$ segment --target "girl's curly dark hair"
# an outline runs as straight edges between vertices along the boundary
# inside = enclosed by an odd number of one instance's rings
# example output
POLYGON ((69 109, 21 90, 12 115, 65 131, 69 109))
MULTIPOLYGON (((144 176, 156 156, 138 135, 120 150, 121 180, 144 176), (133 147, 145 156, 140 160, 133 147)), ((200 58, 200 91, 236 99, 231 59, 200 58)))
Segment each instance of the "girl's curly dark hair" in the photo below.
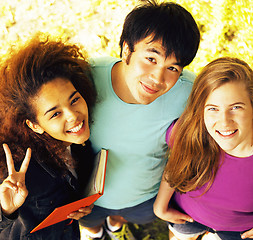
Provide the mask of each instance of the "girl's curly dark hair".
MULTIPOLYGON (((32 105, 32 99, 36 96, 42 85, 49 82, 58 77, 70 80, 73 85, 80 93, 87 103, 90 114, 96 99, 96 93, 93 84, 90 67, 80 49, 75 45, 67 44, 60 41, 41 40, 37 36, 30 41, 16 52, 12 52, 8 59, 2 63, 0 71, 0 107, 1 111, 0 118, 0 144, 7 143, 11 149, 14 163, 18 163, 22 161, 24 157, 26 149, 30 146, 33 155, 50 166, 64 173, 66 169, 66 165, 60 156, 66 149, 61 142, 51 137, 47 133, 41 134, 34 133, 26 124, 26 118, 32 122, 37 123, 36 112, 32 105)), ((0 151, 0 178, 4 179, 7 175, 5 156, 2 148, 0 151)))

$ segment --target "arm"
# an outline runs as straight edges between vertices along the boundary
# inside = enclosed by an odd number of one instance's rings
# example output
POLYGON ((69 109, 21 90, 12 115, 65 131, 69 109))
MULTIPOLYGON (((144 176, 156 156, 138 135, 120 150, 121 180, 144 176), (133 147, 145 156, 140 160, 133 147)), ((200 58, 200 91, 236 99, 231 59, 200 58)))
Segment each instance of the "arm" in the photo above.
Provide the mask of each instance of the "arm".
POLYGON ((241 237, 243 238, 241 239, 252 238, 253 238, 253 228, 248 231, 243 233, 241 237))
POLYGON ((185 221, 193 222, 193 219, 189 216, 174 209, 169 206, 169 203, 174 192, 174 189, 170 187, 168 183, 166 181, 163 176, 157 197, 153 207, 155 215, 163 220, 174 223, 181 224, 185 223, 185 221))

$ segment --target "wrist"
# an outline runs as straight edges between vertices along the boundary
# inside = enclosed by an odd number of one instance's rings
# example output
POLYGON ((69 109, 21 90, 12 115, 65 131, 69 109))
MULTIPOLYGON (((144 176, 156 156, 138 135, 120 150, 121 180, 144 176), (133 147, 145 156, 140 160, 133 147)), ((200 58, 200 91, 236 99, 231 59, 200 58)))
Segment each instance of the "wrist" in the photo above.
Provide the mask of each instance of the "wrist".
POLYGON ((1 207, 2 214, 3 216, 9 219, 15 219, 17 216, 17 210, 11 210, 7 211, 2 208, 1 207))

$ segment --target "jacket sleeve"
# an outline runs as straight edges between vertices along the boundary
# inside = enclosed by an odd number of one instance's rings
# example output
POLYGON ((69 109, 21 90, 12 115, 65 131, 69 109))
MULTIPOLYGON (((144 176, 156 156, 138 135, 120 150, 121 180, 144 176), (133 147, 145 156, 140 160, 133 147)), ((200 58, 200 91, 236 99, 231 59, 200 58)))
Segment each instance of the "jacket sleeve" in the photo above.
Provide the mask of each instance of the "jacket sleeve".
POLYGON ((0 231, 1 231, 9 225, 13 223, 15 220, 16 219, 10 219, 4 216, 1 209, 0 210, 0 231))
POLYGON ((2 212, 2 210, 0 207, 0 239, 8 239, 8 235, 7 237, 6 234, 3 234, 3 230, 8 228, 9 227, 16 221, 18 221, 18 219, 19 211, 14 212, 8 219, 2 212))

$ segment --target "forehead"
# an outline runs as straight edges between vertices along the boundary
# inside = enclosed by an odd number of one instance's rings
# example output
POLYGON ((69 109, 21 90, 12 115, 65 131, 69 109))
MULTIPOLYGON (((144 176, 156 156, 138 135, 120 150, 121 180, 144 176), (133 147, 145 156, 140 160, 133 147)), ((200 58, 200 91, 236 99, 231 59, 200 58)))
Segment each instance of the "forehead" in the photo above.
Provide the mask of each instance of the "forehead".
POLYGON ((63 101, 66 97, 67 99, 74 90, 75 92, 75 89, 72 83, 68 79, 60 78, 55 78, 49 82, 45 83, 40 89, 36 95, 32 100, 33 104, 37 109, 41 109, 47 107, 51 104, 56 104, 61 101, 63 101))
POLYGON ((250 97, 245 85, 243 82, 228 82, 224 84, 223 84, 212 91, 207 98, 207 101, 211 101, 209 100, 216 102, 222 101, 222 103, 226 103, 225 102, 241 100, 242 101, 250 101, 250 97))
POLYGON ((163 45, 162 42, 162 40, 154 40, 152 35, 150 36, 149 36, 141 40, 136 43, 135 44, 134 49, 135 51, 141 48, 145 48, 146 49, 151 47, 155 47, 159 49, 160 49, 160 51, 164 52, 165 54, 166 50, 163 45))
POLYGON ((61 92, 63 93, 67 91, 72 91, 70 90, 75 89, 73 85, 70 80, 63 78, 59 78, 61 77, 53 79, 52 80, 42 85, 42 86, 38 92, 37 97, 44 97, 48 95, 54 98, 54 95, 60 94, 61 92))

